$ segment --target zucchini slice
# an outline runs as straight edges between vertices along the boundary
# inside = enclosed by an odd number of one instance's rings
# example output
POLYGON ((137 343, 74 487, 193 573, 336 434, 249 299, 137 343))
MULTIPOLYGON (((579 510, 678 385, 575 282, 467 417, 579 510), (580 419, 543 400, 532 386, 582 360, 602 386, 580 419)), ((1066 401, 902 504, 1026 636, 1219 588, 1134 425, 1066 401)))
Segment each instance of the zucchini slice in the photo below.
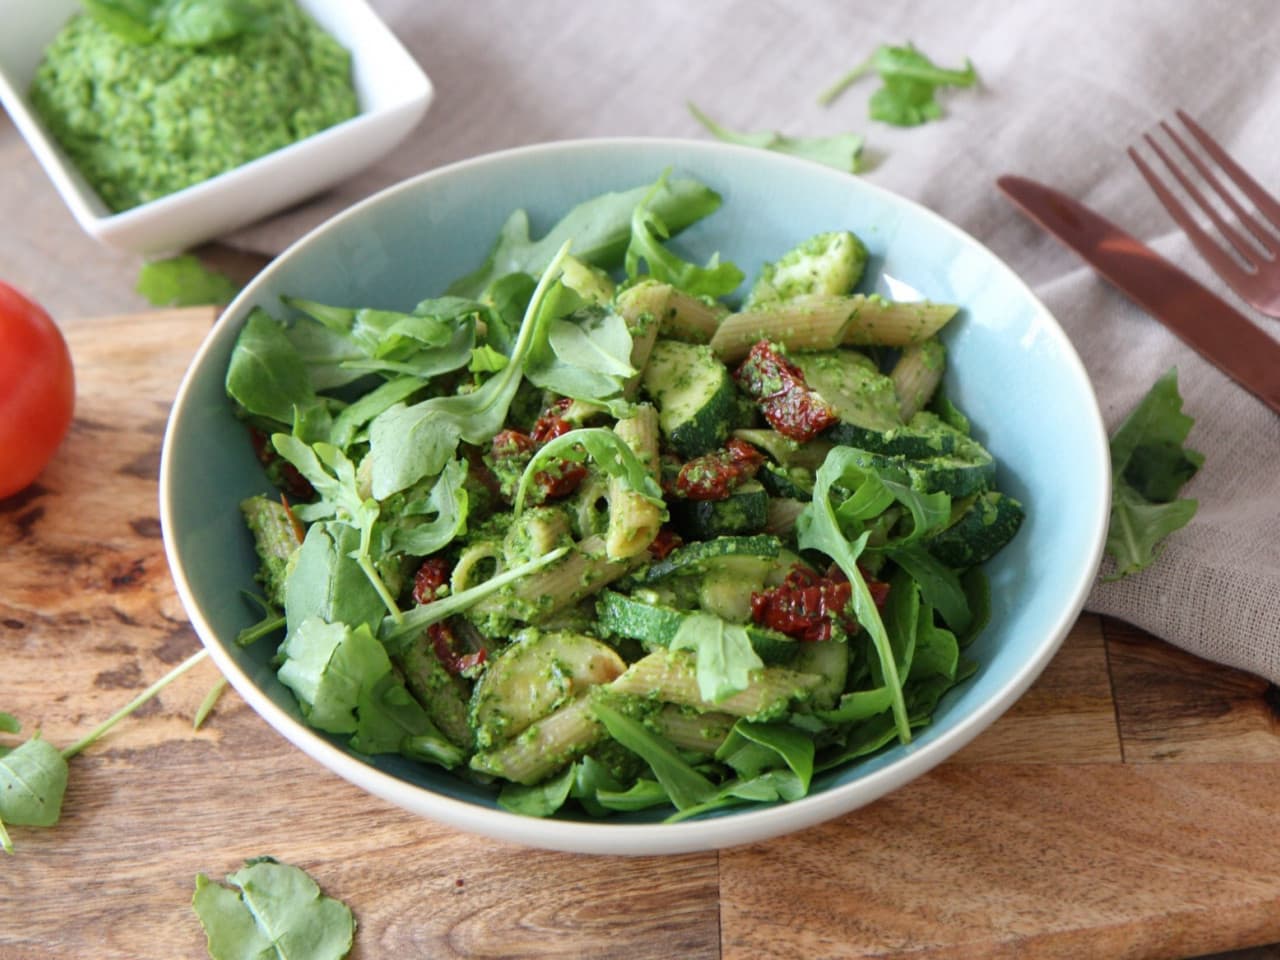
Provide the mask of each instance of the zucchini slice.
POLYGON ((924 545, 936 559, 950 567, 966 568, 980 564, 989 559, 1010 542, 1019 529, 1025 517, 1024 508, 1018 500, 999 491, 989 490, 979 494, 967 504, 952 523, 926 540, 924 545))
POLYGON ((707 346, 660 339, 654 343, 641 381, 642 387, 657 407, 660 431, 670 445, 681 457, 688 459, 716 450, 724 443, 736 410, 736 393, 727 368, 707 346))
POLYGON ((702 574, 718 558, 728 556, 747 556, 772 559, 778 557, 781 550, 781 543, 778 538, 770 535, 727 536, 705 541, 694 541, 676 548, 665 558, 650 565, 644 573, 643 579, 645 583, 657 582, 674 575, 702 574))
MULTIPOLYGON (((688 613, 609 590, 601 592, 596 604, 598 623, 605 634, 638 640, 648 648, 666 647, 676 635, 688 613)), ((765 664, 780 664, 789 662, 796 656, 801 644, 785 634, 756 625, 745 625, 746 632, 753 648, 765 664)))
POLYGON ((740 485, 724 500, 702 501, 671 499, 667 504, 674 525, 688 540, 708 540, 723 536, 759 533, 764 527, 767 517, 768 495, 759 481, 751 480, 740 485))

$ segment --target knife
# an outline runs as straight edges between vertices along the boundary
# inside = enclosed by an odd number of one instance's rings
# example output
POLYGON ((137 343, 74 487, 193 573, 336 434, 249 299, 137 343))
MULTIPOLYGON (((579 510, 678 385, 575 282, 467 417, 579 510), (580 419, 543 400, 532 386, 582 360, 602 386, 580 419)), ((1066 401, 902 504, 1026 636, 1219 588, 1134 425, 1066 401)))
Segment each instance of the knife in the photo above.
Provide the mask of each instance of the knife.
POLYGON ((1280 414, 1280 344, 1247 317, 1137 239, 1067 195, 1029 179, 1008 174, 997 179, 997 186, 1022 212, 1077 253, 1101 275, 1235 381, 1261 399, 1272 410, 1280 414))

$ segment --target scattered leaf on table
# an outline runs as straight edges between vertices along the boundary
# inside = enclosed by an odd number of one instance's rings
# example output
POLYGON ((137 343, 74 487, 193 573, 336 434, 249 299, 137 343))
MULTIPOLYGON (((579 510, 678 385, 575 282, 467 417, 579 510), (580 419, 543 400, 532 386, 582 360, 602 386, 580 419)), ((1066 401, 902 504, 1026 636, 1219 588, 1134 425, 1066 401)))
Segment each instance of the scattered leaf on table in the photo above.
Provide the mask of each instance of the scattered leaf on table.
POLYGON ((693 102, 688 107, 693 116, 714 136, 722 141, 800 157, 849 173, 859 173, 863 139, 860 135, 849 133, 820 137, 795 138, 774 131, 738 132, 723 126, 704 113, 693 102))
POLYGON ((338 960, 350 952, 356 923, 350 909, 342 902, 324 895, 307 872, 267 857, 248 860, 243 868, 227 877, 228 886, 212 881, 203 874, 197 875, 192 905, 206 933, 208 953, 215 960, 250 958, 305 958, 309 960, 338 960))
POLYGON ((1178 391, 1176 369, 1170 369, 1159 379, 1114 433, 1110 443, 1113 491, 1106 550, 1115 560, 1115 571, 1105 579, 1114 581, 1149 567, 1159 555, 1163 539, 1188 523, 1195 513, 1199 502, 1176 495, 1203 463, 1203 455, 1183 445, 1195 420, 1182 413, 1182 399, 1178 391))
POLYGON ((140 270, 136 290, 156 307, 175 306, 223 305, 230 302, 239 292, 240 286, 224 274, 205 266, 196 256, 190 254, 145 263, 140 270))
POLYGON ((849 86, 863 76, 874 72, 879 75, 883 86, 873 93, 869 101, 869 114, 872 119, 896 126, 914 126, 942 117, 941 107, 936 98, 937 90, 946 87, 973 87, 977 82, 977 74, 971 62, 967 61, 963 69, 947 69, 939 67, 913 45, 909 43, 904 46, 881 45, 863 62, 835 83, 818 98, 820 103, 829 104, 849 86))

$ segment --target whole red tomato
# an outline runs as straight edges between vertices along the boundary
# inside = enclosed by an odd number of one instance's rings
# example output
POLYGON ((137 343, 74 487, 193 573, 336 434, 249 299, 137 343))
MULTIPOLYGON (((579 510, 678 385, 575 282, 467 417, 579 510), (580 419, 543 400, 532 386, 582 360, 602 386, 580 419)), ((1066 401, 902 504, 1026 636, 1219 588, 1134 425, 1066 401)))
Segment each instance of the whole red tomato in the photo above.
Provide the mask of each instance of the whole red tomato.
POLYGON ((38 476, 57 450, 71 423, 74 405, 74 377, 70 355, 61 331, 41 307, 0 281, 0 500, 24 489, 38 476))

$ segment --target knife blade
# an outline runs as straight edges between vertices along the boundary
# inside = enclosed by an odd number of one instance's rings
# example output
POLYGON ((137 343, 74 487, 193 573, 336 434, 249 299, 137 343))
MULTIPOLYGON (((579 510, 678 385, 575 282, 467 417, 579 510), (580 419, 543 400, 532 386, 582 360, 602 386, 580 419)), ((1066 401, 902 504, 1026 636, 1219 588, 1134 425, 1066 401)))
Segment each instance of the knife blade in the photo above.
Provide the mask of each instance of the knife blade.
POLYGON ((1231 378, 1258 397, 1275 412, 1280 413, 1280 344, 1250 319, 1145 244, 1079 202, 1057 190, 1021 176, 1007 175, 997 178, 997 187, 1026 215, 1082 257, 1098 273, 1231 378))

